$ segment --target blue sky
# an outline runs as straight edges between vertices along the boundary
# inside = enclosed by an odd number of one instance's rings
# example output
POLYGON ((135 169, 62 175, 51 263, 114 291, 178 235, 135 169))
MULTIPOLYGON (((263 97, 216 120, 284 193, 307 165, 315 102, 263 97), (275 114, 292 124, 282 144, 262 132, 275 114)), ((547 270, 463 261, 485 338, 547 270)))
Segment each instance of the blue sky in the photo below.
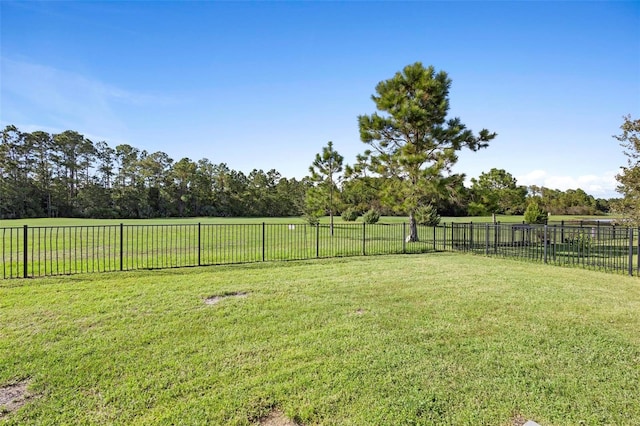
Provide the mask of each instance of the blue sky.
POLYGON ((254 169, 276 169, 285 177, 304 177, 316 153, 330 140, 349 164, 368 147, 359 140, 357 116, 376 111, 370 98, 377 84, 416 60, 447 72, 452 80, 450 116, 457 116, 472 130, 486 128, 499 134, 488 149, 475 153, 463 152, 454 170, 471 178, 494 167, 507 170, 523 185, 535 184, 564 190, 579 187, 598 197, 616 197, 614 176, 627 161, 613 135, 618 133, 624 114, 640 117, 640 2, 132 2, 11 2, 0 0, 0 123, 16 125, 23 131, 44 130, 56 133, 70 128, 111 146, 127 143, 150 152, 164 151, 176 161, 183 157, 209 159, 247 173, 254 169))

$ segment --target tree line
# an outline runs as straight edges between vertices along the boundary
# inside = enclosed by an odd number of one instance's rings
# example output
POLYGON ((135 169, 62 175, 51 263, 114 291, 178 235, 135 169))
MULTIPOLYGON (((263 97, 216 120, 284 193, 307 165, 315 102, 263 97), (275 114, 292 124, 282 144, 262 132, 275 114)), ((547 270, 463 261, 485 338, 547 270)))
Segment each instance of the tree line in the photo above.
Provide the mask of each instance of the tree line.
MULTIPOLYGON (((248 175, 230 168, 224 163, 216 164, 205 158, 196 161, 186 158, 175 161, 162 151, 148 153, 126 143, 111 147, 105 141, 94 142, 72 129, 54 135, 43 131, 23 132, 11 124, 2 131, 0 145, 0 218, 52 217, 123 218, 191 217, 199 216, 270 217, 305 216, 311 223, 328 214, 333 228, 333 216, 347 212, 350 218, 368 211, 374 215, 401 215, 409 217, 409 241, 417 241, 417 224, 423 217, 434 221, 439 216, 471 216, 497 214, 522 214, 533 202, 547 213, 582 215, 605 213, 611 209, 612 200, 597 199, 580 189, 564 191, 535 186, 523 187, 507 171, 494 168, 473 179, 469 188, 465 186, 465 175, 453 172, 459 150, 477 151, 486 147, 498 135, 486 129, 474 133, 456 117, 448 117, 450 80, 447 73, 415 62, 377 85, 371 98, 377 108, 373 114, 358 116, 360 139, 369 147, 351 164, 343 165, 343 158, 330 141, 315 158, 309 169, 310 175, 299 180, 284 177, 276 170, 253 170, 248 175)), ((637 141, 625 133, 619 140, 637 148, 637 141)))
MULTIPOLYGON (((338 215, 350 208, 360 213, 373 209, 384 215, 405 214, 385 203, 387 178, 368 174, 363 167, 365 158, 359 155, 355 164, 343 166, 343 159, 330 144, 312 163, 309 176, 299 180, 284 177, 276 170, 253 170, 248 175, 230 168, 224 163, 216 164, 205 158, 195 161, 185 158, 175 161, 162 151, 150 153, 127 144, 111 147, 105 142, 93 142, 78 132, 69 130, 55 135, 43 131, 23 132, 11 124, 2 131, 0 145, 0 218, 63 217, 108 218, 142 218, 207 216, 230 217, 289 217, 307 215, 338 215), (330 201, 325 202, 323 188, 333 188, 330 201), (324 175, 331 173, 331 183, 324 183, 324 175)), ((453 216, 504 214, 522 214, 530 199, 536 199, 541 207, 554 214, 595 214, 609 211, 609 200, 597 199, 580 189, 564 191, 535 186, 521 187, 507 171, 493 169, 472 180, 469 189, 464 184, 465 177, 461 174, 449 175, 443 184, 449 191, 435 196, 432 201, 440 215, 453 216)))
POLYGON ((248 175, 230 168, 224 163, 215 164, 206 158, 196 161, 186 158, 175 161, 162 151, 150 153, 127 144, 111 147, 105 142, 95 143, 76 131, 69 130, 58 134, 50 134, 44 131, 22 132, 11 124, 2 131, 0 146, 0 218, 53 217, 117 218, 146 218, 202 216, 249 216, 279 217, 300 215, 306 189, 310 184, 306 180, 287 179, 275 170, 254 170, 248 175))

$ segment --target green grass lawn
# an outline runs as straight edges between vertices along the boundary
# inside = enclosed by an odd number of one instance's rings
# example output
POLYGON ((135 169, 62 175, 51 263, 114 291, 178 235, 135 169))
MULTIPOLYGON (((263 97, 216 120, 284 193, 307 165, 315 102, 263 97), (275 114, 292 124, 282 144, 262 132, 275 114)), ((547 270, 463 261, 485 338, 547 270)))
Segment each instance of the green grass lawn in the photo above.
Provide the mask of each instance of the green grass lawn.
MULTIPOLYGON (((304 219, 300 217, 268 218, 248 218, 236 217, 232 218, 212 217, 197 217, 193 218, 167 218, 145 219, 93 219, 71 218, 44 218, 30 219, 0 220, 0 227, 13 227, 26 225, 35 227, 40 226, 83 226, 106 225, 116 225, 121 223, 132 225, 177 224, 195 224, 199 223, 214 224, 259 224, 264 222, 270 224, 301 224, 306 223, 304 219)), ((477 216, 473 217, 442 217, 441 221, 447 223, 454 222, 458 223, 465 222, 483 223, 492 222, 492 216, 477 216)), ((550 221, 557 222, 564 220, 571 221, 603 219, 611 219, 613 216, 566 216, 556 215, 550 217, 550 221)), ((520 223, 524 220, 522 215, 498 215, 496 219, 502 223, 520 223)), ((382 216, 379 223, 397 223, 408 222, 408 217, 400 216, 382 216)), ((334 218, 334 223, 345 223, 339 215, 334 218)), ((320 223, 329 223, 329 217, 321 217, 320 223)), ((356 222, 362 222, 361 216, 356 222)))
POLYGON ((398 425, 403 424, 512 425, 523 419, 532 419, 543 425, 640 425, 640 283, 636 278, 449 253, 423 255, 386 256, 83 275, 71 277, 0 281, 0 386, 25 381, 31 397, 23 407, 10 413, 0 407, 0 424, 255 424, 273 409, 280 409, 287 417, 305 425, 398 425), (212 305, 204 303, 205 298, 243 292, 245 297, 227 297, 212 305))

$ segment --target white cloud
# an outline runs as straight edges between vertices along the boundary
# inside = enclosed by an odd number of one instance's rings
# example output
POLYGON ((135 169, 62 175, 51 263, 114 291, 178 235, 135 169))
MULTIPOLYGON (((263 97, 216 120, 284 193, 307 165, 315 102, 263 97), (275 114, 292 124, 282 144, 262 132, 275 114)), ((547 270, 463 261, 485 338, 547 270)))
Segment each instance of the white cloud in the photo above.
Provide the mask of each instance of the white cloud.
POLYGON ((617 171, 608 171, 598 175, 593 174, 578 176, 554 175, 544 170, 537 169, 516 178, 519 185, 529 186, 534 185, 565 191, 569 189, 581 189, 590 194, 596 197, 612 198, 620 196, 616 192, 617 182, 615 178, 617 171))

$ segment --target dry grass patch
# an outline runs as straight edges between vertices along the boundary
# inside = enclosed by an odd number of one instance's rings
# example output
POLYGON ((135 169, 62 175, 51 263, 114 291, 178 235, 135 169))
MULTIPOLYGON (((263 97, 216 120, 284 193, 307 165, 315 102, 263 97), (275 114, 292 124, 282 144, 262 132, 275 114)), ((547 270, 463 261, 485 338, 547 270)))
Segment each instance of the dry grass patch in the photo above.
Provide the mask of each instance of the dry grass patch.
POLYGON ((216 304, 222 300, 228 298, 232 297, 239 298, 246 298, 249 294, 245 292, 233 292, 235 293, 231 293, 219 295, 214 295, 207 298, 204 301, 205 304, 212 305, 216 304))
POLYGON ((273 410, 273 411, 259 421, 259 425, 264 426, 299 426, 298 424, 285 416, 281 411, 277 410, 273 410))
POLYGON ((29 382, 26 381, 16 383, 0 387, 0 418, 1 418, 18 409, 29 401, 33 396, 28 393, 27 389, 29 382))

